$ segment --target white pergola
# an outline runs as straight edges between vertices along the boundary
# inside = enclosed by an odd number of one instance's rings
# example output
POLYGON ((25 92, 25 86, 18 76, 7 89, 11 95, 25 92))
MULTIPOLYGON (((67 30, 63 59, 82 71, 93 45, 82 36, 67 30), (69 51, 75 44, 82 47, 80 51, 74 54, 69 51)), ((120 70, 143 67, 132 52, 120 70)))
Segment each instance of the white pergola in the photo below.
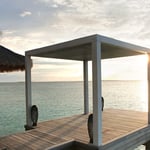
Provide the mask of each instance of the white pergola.
MULTIPOLYGON (((149 49, 139 46, 131 44, 114 39, 106 37, 99 35, 95 34, 97 35, 94 35, 77 39, 49 46, 36 49, 30 51, 26 51, 25 55, 26 65, 26 124, 28 127, 32 127, 31 114, 32 99, 31 94, 31 67, 32 65, 31 56, 51 58, 65 59, 72 60, 83 61, 84 82, 84 112, 85 114, 89 113, 88 87, 88 61, 92 61, 92 76, 93 88, 92 86, 93 94, 93 124, 94 128, 93 134, 94 144, 98 146, 102 145, 102 127, 101 96, 101 59, 121 57, 137 55, 144 54, 148 54, 149 58, 150 57, 149 53, 150 51, 149 49)), ((149 104, 148 109, 148 123, 150 123, 150 67, 150 63, 148 63, 148 100, 149 104)))

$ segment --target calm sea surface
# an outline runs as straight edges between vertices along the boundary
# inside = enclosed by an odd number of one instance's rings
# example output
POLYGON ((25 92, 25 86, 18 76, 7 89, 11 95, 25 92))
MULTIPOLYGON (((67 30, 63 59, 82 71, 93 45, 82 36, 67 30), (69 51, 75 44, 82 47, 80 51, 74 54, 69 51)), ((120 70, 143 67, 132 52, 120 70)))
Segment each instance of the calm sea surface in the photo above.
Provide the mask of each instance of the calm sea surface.
MULTIPOLYGON (((37 82, 32 84, 32 94, 33 104, 37 105, 39 110, 39 121, 49 120, 51 119, 58 118, 64 116, 69 116, 74 114, 78 114, 83 112, 83 82, 42 82, 37 83, 37 82)), ((2 136, 17 132, 24 131, 25 117, 25 87, 24 83, 0 83, 0 136, 2 136)), ((105 102, 105 108, 114 108, 129 109, 134 110, 147 111, 147 100, 146 102, 147 96, 146 81, 103 81, 102 86, 102 94, 104 98, 105 102)), ((89 90, 90 104, 92 107, 91 98, 92 97, 91 82, 89 82, 89 90)), ((140 147, 135 150, 144 150, 143 146, 140 147)))

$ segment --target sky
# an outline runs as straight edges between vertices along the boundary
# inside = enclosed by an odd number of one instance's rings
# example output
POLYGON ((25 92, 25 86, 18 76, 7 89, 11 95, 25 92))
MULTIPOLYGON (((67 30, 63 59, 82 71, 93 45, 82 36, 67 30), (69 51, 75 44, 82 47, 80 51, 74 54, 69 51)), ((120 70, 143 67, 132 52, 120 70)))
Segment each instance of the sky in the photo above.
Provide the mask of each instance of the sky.
MULTIPOLYGON (((24 55, 25 51, 69 40, 94 34, 99 34, 146 47, 150 47, 150 32, 149 28, 150 24, 150 0, 118 0, 114 1, 110 0, 1 0, 0 5, 0 44, 20 54, 24 55)), ((51 59, 53 60, 45 59, 33 58, 34 65, 32 69, 32 81, 53 81, 82 80, 83 76, 82 69, 82 62, 68 61, 59 60, 51 59)), ((140 56, 122 59, 118 58, 113 60, 102 60, 102 77, 104 80, 141 79, 145 78, 146 74, 146 69, 145 65, 147 60, 147 56, 140 56)), ((0 82, 24 81, 25 76, 23 72, 15 72, 11 73, 0 73, 0 82)), ((91 79, 91 67, 89 67, 89 75, 91 79)), ((88 66, 92 66, 90 62, 88 66)))

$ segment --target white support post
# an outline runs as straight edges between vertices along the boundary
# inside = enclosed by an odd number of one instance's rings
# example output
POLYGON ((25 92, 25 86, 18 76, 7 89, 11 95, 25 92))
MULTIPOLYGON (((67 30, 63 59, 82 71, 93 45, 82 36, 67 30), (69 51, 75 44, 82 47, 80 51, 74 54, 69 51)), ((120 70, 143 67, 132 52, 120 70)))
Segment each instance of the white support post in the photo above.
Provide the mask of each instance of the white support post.
POLYGON ((92 44, 92 68, 93 76, 92 74, 93 84, 93 141, 94 145, 98 146, 102 145, 102 113, 101 108, 102 104, 101 99, 101 44, 99 39, 100 38, 96 36, 96 37, 92 44))
POLYGON ((148 54, 148 63, 147 67, 148 65, 147 69, 149 70, 147 70, 148 76, 147 74, 148 81, 147 79, 148 83, 148 124, 150 124, 150 54, 148 54))
POLYGON ((25 72, 26 88, 26 130, 31 128, 32 127, 31 114, 32 99, 31 96, 31 72, 32 62, 31 57, 26 54, 25 57, 25 69, 26 67, 25 72))
POLYGON ((84 114, 88 114, 89 112, 89 103, 88 90, 88 61, 84 60, 83 63, 83 67, 84 73, 83 71, 84 77, 84 114))

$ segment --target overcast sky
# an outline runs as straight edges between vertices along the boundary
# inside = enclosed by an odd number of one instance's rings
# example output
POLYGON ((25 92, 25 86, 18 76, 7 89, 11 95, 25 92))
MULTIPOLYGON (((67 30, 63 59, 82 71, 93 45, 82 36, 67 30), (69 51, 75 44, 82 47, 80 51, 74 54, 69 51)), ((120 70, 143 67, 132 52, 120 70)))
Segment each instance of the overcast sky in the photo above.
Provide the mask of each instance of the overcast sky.
MULTIPOLYGON (((85 36, 92 34, 99 34, 147 47, 150 47, 150 16, 149 18, 150 10, 150 0, 118 0, 114 1, 110 0, 1 0, 0 5, 0 41, 2 45, 16 52, 24 55, 25 51, 52 44, 85 36)), ((33 69, 33 81, 54 80, 82 80, 82 63, 71 62, 66 61, 62 63, 61 61, 51 60, 50 61, 46 60, 43 61, 36 59, 33 69)), ((104 69, 103 78, 106 79, 128 79, 129 77, 137 79, 141 79, 145 75, 145 71, 140 71, 140 73, 135 73, 135 71, 143 69, 142 63, 146 63, 142 60, 146 57, 140 57, 127 60, 126 59, 122 60, 118 59, 114 61, 111 60, 103 61, 103 68, 110 67, 111 69, 104 69), (140 67, 139 69, 139 64, 135 64, 134 62, 138 62, 141 60, 140 67), (126 61, 128 65, 125 65, 124 70, 122 70, 122 65, 126 64, 126 61)), ((24 72, 16 72, 14 73, 0 73, 0 81, 24 81, 24 72)))

